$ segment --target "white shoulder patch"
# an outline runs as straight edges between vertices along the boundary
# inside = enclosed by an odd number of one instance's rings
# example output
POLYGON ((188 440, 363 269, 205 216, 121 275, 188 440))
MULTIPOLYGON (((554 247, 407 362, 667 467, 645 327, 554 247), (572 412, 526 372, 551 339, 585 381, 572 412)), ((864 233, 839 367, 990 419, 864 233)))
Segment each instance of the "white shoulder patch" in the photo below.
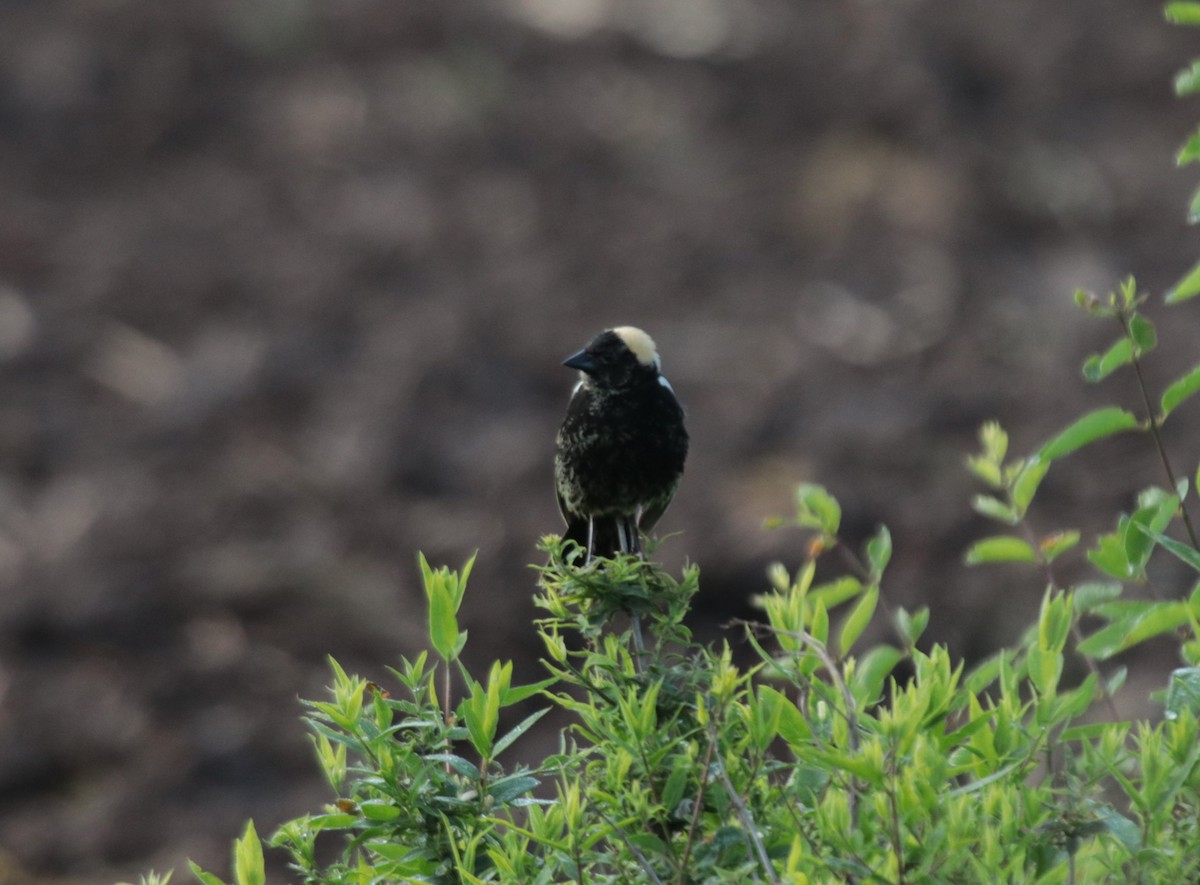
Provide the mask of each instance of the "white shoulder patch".
POLYGON ((653 365, 658 369, 661 364, 653 339, 641 329, 630 326, 621 326, 612 329, 613 333, 620 337, 642 365, 653 365))
POLYGON ((659 384, 665 388, 673 394, 675 393, 672 386, 666 378, 666 377, 660 374, 658 377, 659 384))

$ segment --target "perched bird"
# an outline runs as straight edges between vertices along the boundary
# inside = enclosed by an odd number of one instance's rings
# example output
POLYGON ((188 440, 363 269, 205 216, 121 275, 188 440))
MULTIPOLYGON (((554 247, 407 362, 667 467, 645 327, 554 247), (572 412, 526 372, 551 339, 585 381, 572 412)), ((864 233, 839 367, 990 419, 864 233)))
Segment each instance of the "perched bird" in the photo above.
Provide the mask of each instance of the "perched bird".
POLYGON ((574 540, 587 551, 586 557, 642 552, 639 532, 649 532, 667 508, 681 479, 688 448, 683 409, 660 369, 660 360, 653 341, 643 330, 623 325, 597 334, 584 349, 567 358, 563 364, 580 371, 580 380, 573 391, 562 426, 558 432, 555 475, 559 508, 568 526, 563 540, 574 540))

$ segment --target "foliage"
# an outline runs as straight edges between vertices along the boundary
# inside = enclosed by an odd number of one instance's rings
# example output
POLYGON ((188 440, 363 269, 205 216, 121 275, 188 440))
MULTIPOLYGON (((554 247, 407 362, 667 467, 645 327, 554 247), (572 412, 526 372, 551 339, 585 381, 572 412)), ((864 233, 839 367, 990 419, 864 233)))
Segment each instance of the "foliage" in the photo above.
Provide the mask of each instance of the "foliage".
MULTIPOLYGON (((1165 8, 1166 18, 1173 23, 1195 27, 1200 26, 1200 2, 1186 0, 1186 2, 1169 2, 1165 8)), ((1174 303, 1192 298, 1200 293, 1200 263, 1197 263, 1166 295, 1167 303, 1174 303)), ((1184 69, 1177 74, 1175 80, 1175 92, 1182 97, 1200 93, 1200 59, 1195 59, 1184 69)), ((1187 139, 1181 147, 1176 158, 1177 165, 1182 166, 1200 162, 1200 128, 1197 128, 1187 139)), ((1200 223, 1200 188, 1193 193, 1188 210, 1188 220, 1192 223, 1200 223)))
MULTIPOLYGON (((987 489, 972 504, 1002 529, 970 546, 968 563, 1017 563, 1046 588, 1036 622, 1019 643, 969 668, 941 646, 920 643, 931 612, 888 606, 883 590, 893 542, 883 526, 856 551, 841 535, 841 506, 825 488, 807 483, 797 488, 794 514, 769 524, 807 534, 806 552, 795 572, 776 564, 758 601, 764 621, 738 624, 749 662, 737 661, 729 641, 712 648, 695 643, 684 621, 700 582, 697 566, 674 578, 647 560, 628 556, 585 563, 578 546, 547 537, 536 602, 549 679, 514 686, 511 663, 497 662, 478 680, 460 659, 467 640, 457 621, 472 563, 457 572, 420 562, 428 606, 429 652, 391 671, 397 695, 336 665, 330 700, 307 702, 316 755, 338 800, 319 813, 286 823, 270 838, 305 883, 667 882, 972 882, 1195 881, 1200 872, 1200 587, 1150 593, 1149 563, 1158 551, 1200 573, 1200 558, 1186 506, 1191 483, 1176 479, 1160 430, 1200 385, 1191 369, 1151 398, 1140 367, 1158 338, 1132 279, 1104 299, 1081 292, 1078 305, 1122 331, 1114 345, 1084 363, 1085 378, 1096 383, 1130 367, 1142 412, 1109 405, 1074 420, 1030 454, 1012 458, 1004 429, 990 421, 966 465, 987 489), (1117 433, 1143 433, 1161 461, 1167 485, 1139 492, 1134 509, 1087 546, 1077 527, 1037 533, 1029 520, 1044 479, 1056 462, 1117 433), (1164 714, 1158 720, 1122 721, 1112 699, 1127 675, 1111 658, 1153 639, 1174 643, 1183 664, 1162 683, 1164 714), (567 718, 556 752, 531 769, 501 759, 551 707, 567 718), (1064 587, 1055 574, 1062 557, 1089 561, 1100 578, 1064 587), (343 846, 333 860, 319 861, 318 840, 343 846), (864 642, 889 624, 894 641, 864 642)), ((234 848, 234 881, 240 885, 264 882, 262 847, 251 824, 234 848)), ((215 875, 192 868, 203 885, 224 885, 215 875)))
MULTIPOLYGON (((692 566, 678 580, 634 556, 579 565, 578 548, 547 538, 550 561, 540 569, 539 629, 551 678, 533 685, 512 686, 511 665, 495 663, 479 682, 458 658, 464 645, 455 615, 466 576, 423 564, 436 665, 424 654, 392 671, 401 697, 333 665, 331 700, 308 703, 316 755, 339 798, 321 813, 285 823, 269 841, 286 851, 301 881, 313 883, 442 882, 852 882, 1102 881, 1120 875, 1139 881, 1189 881, 1200 875, 1200 696, 1194 666, 1175 671, 1161 722, 1095 721, 1096 706, 1123 676, 1098 673, 1099 662, 1172 626, 1186 661, 1200 633, 1195 591, 1185 601, 1122 601, 1125 587, 1138 587, 1155 544, 1151 535, 1129 529, 1124 580, 1047 588, 1036 624, 1022 643, 968 669, 939 646, 918 648, 930 612, 884 611, 881 587, 891 551, 887 529, 878 530, 858 557, 840 540, 840 506, 818 485, 799 488, 791 524, 814 533, 808 556, 795 574, 775 565, 760 603, 766 622, 743 625, 754 661, 738 664, 727 642, 713 649, 694 643, 683 621, 700 576, 692 566), (499 759, 548 708, 544 706, 502 731, 500 714, 536 696, 571 715, 558 751, 533 770, 502 767, 499 759), (849 573, 817 581, 818 559, 834 549, 849 553, 849 573), (450 713, 437 691, 438 672, 454 668, 464 688, 450 713), (897 643, 862 646, 870 624, 886 615, 897 643), (1064 684, 1065 661, 1072 653, 1091 662, 1094 670, 1074 684, 1064 684), (333 862, 318 863, 317 839, 337 832, 343 848, 333 862), (1080 642, 1080 622, 1097 618, 1107 625, 1080 642), (639 621, 649 628, 650 645, 638 644, 639 621)), ((1032 496, 1026 459, 1006 463, 1004 432, 988 424, 982 453, 970 462, 1023 524, 1032 496)), ((264 882, 262 847, 251 825, 235 847, 234 881, 241 885, 264 882)), ((1076 532, 1059 532, 1028 547, 1030 563, 1046 567, 1078 541, 1076 532)), ((1174 522, 1159 515, 1178 497, 1144 495, 1134 523, 1162 533, 1174 522)), ((972 551, 981 562, 999 547, 985 540, 972 551)), ((204 885, 222 880, 196 869, 204 885)))

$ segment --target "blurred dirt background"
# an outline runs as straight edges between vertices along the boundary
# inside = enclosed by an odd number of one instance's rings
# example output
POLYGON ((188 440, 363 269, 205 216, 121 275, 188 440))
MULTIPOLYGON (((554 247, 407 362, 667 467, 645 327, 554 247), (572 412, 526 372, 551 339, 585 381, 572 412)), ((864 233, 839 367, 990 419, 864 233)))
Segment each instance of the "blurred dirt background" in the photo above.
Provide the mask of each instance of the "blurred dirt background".
MULTIPOLYGON (((660 552, 669 564, 698 560, 706 576, 696 625, 711 636, 762 587, 768 562, 800 563, 802 537, 761 529, 764 516, 788 513, 796 481, 820 481, 842 500, 853 539, 889 523, 897 550, 887 591, 896 603, 935 607, 928 636, 972 656, 1014 640, 1041 598, 1040 579, 1015 570, 967 571, 964 546, 993 529, 971 513, 964 460, 982 420, 999 417, 1025 452, 1089 406, 1137 402, 1128 377, 1085 390, 1077 364, 1116 333, 1071 306, 1076 287, 1107 291, 1130 272, 1157 298, 1200 254, 1183 212, 1196 176, 1172 163, 1200 108, 1172 97, 1170 76, 1200 50, 1194 35, 1165 25, 1159 3, 1121 0, 282 0, 5 0, 0 11, 0 835, 4 881, 109 882, 193 860, 226 873, 230 840, 252 815, 261 833, 332 798, 311 763, 297 698, 321 695, 328 656, 383 683, 386 665, 419 648, 423 613, 415 551, 455 566, 480 549, 468 602, 472 661, 515 656, 525 679, 538 675, 531 606, 536 538, 560 527, 550 483, 553 439, 573 378, 558 362, 605 326, 639 324, 656 336, 668 375, 689 409, 694 451, 682 489, 661 530, 681 533, 660 552)), ((1103 529, 1143 484, 1162 481, 1146 440, 1107 442, 1054 467, 1035 523, 1103 529)), ((1195 361, 1200 309, 1154 302, 1165 345, 1148 370, 1158 384, 1195 361)), ((1168 429, 1181 472, 1194 471, 1199 424, 1193 407, 1168 429)))

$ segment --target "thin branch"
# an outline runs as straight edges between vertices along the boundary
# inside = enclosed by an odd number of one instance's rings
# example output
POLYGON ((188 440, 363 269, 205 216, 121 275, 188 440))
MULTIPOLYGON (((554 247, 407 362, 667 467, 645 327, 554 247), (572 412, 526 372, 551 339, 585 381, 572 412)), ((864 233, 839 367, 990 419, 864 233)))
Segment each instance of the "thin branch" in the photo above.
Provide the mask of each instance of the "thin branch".
POLYGON ((895 747, 893 745, 888 767, 889 783, 886 793, 891 821, 891 830, 890 835, 896 859, 898 877, 897 881, 898 885, 906 884, 906 866, 904 858, 902 834, 900 828, 900 816, 896 794, 896 760, 895 747))
POLYGON ((597 810, 598 815, 611 827, 634 857, 642 868, 651 883, 663 884, 646 857, 628 838, 622 828, 606 814, 602 811, 597 810))
MULTIPOLYGON (((775 873, 773 865, 759 834, 751 813, 743 798, 737 792, 729 776, 722 759, 718 755, 714 763, 717 774, 733 806, 749 844, 757 855, 759 863, 769 882, 780 885, 781 881, 775 873)), ((716 743, 718 739, 713 721, 710 717, 708 728, 710 742, 716 743)))
MULTIPOLYGON (((1167 476, 1170 491, 1175 492, 1179 486, 1163 443, 1159 422, 1152 404, 1128 319, 1124 311, 1118 311, 1117 316, 1126 338, 1133 344, 1131 362, 1135 372, 1140 393, 1145 406, 1149 425, 1159 457, 1167 476)), ((1200 552, 1200 544, 1186 505, 1181 498, 1180 507, 1182 519, 1192 547, 1200 552)))
MULTIPOLYGON (((701 775, 698 789, 688 830, 684 853, 677 882, 681 885, 685 882, 684 877, 687 869, 694 843, 696 831, 703 808, 707 778, 701 775)), ((708 772, 716 746, 714 742, 709 740, 702 768, 702 772, 708 772)))

